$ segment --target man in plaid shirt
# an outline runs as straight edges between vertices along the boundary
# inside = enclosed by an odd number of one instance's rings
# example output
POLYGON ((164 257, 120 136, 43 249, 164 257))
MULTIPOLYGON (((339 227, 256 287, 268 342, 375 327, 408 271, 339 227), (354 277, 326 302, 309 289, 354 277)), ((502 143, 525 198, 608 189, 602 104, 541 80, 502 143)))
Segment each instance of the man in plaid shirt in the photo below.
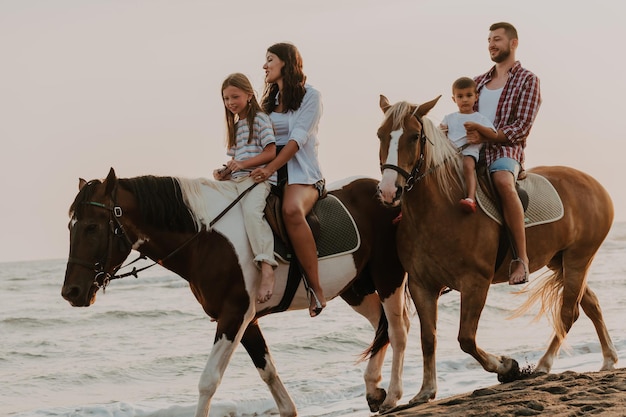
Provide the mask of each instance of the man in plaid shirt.
POLYGON ((492 121, 498 132, 485 132, 473 123, 469 122, 465 125, 467 130, 469 143, 484 143, 484 153, 486 163, 492 176, 493 183, 501 199, 504 219, 512 235, 517 254, 511 263, 509 274, 509 284, 513 285, 527 282, 529 273, 523 208, 515 187, 516 180, 523 168, 526 141, 541 103, 539 79, 536 75, 521 66, 520 62, 515 60, 515 52, 518 45, 518 36, 515 27, 505 21, 491 25, 488 40, 488 48, 491 59, 495 64, 489 71, 475 78, 479 95, 479 99, 475 109, 492 121))

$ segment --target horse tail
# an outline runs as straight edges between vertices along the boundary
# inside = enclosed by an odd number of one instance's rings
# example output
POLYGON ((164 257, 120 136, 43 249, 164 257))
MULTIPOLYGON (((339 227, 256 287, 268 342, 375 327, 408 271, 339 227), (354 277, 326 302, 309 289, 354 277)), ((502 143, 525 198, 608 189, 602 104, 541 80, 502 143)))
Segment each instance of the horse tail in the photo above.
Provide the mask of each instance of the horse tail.
MULTIPOLYGON (((563 268, 556 269, 558 270, 544 272, 537 280, 535 285, 529 288, 520 291, 516 294, 528 294, 528 298, 521 306, 517 308, 509 318, 516 318, 521 316, 528 312, 535 304, 540 303, 540 307, 538 312, 533 319, 533 323, 537 321, 543 316, 546 316, 551 323, 556 337, 561 341, 565 338, 567 331, 564 327, 561 317, 564 281, 563 268)), ((584 292, 580 292, 578 303, 584 292)))
POLYGON ((381 304, 381 315, 375 337, 373 341, 367 349, 359 355, 357 362, 358 363, 365 361, 374 356, 380 351, 384 348, 390 343, 388 331, 388 321, 384 311, 381 304))

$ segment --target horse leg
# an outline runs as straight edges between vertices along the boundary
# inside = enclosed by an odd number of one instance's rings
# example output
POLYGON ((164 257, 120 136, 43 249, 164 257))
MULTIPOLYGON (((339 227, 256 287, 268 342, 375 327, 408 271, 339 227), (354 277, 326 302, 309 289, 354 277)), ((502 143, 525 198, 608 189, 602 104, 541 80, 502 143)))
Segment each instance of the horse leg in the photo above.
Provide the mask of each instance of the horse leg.
POLYGON ((485 304, 490 282, 485 280, 483 285, 475 285, 468 289, 461 291, 460 324, 458 339, 461 349, 476 359, 486 371, 497 373, 499 382, 507 382, 516 379, 519 375, 519 367, 516 361, 510 358, 502 356, 496 356, 483 350, 476 345, 476 335, 480 317, 485 304))
MULTIPOLYGON (((385 400, 387 395, 385 390, 379 386, 382 379, 382 368, 387 348, 387 344, 380 347, 378 351, 370 356, 364 374, 364 379, 366 391, 366 398, 370 409, 373 413, 379 411, 381 405, 385 400)), ((361 299, 360 295, 358 301, 347 293, 343 293, 341 296, 355 311, 367 319, 375 330, 379 327, 380 321, 383 317, 379 295, 374 293, 366 295, 361 299)))
POLYGON ((591 320, 595 328, 601 344, 603 359, 602 371, 615 369, 615 365, 618 361, 617 352, 609 335, 603 319, 603 315, 596 294, 586 285, 581 302, 581 305, 585 313, 591 320))
POLYGON ((417 282, 418 280, 409 276, 409 290, 419 317, 421 334, 421 342, 423 357, 423 378, 422 385, 418 394, 409 401, 409 404, 425 403, 435 398, 437 390, 436 361, 436 345, 437 341, 436 334, 437 306, 439 295, 439 291, 434 292, 425 288, 417 282))
POLYGON ((244 346, 258 371, 261 378, 267 385, 278 407, 279 411, 281 417, 295 417, 297 413, 295 404, 288 393, 277 372, 268 348, 257 321, 253 321, 247 327, 241 340, 242 345, 244 346))
MULTIPOLYGON (((602 313, 596 294, 585 284, 580 304, 585 313, 591 320, 597 332, 601 345, 603 356, 603 364, 600 370, 613 370, 618 359, 616 350, 609 335, 604 322, 602 313)), ((557 329, 557 333, 552 339, 547 351, 540 360, 535 370, 535 373, 549 373, 565 336, 579 315, 578 308, 578 303, 573 307, 570 306, 571 302, 564 296, 563 306, 561 309, 560 319, 562 324, 562 334, 557 329)))
POLYGON ((231 320, 218 320, 215 341, 210 353, 209 358, 201 375, 198 386, 199 392, 199 397, 195 417, 208 417, 209 413, 211 400, 223 376, 224 372, 237 345, 241 339, 247 325, 253 317, 253 309, 249 309, 244 316, 233 317, 231 320))
POLYGON ((380 407, 381 412, 394 408, 402 397, 403 391, 403 387, 402 382, 404 358, 410 324, 407 309, 404 285, 400 285, 392 295, 383 300, 383 306, 388 322, 388 328, 389 338, 393 353, 391 371, 391 377, 387 396, 384 402, 380 407))
POLYGON ((565 337, 580 314, 579 305, 584 295, 586 286, 585 279, 587 271, 591 261, 586 255, 564 252, 560 261, 553 262, 548 266, 555 272, 549 280, 562 285, 562 297, 560 301, 555 292, 546 302, 553 305, 553 322, 555 333, 546 352, 539 361, 535 369, 534 373, 549 373, 557 356, 565 337))

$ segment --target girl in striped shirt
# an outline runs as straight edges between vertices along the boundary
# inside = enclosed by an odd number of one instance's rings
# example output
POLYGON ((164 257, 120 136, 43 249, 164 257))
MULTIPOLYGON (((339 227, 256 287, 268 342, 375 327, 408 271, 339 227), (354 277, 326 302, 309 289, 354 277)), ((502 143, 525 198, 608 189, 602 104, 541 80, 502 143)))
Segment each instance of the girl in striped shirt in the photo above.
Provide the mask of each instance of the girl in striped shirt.
POLYGON ((261 280, 257 292, 257 302, 262 303, 267 302, 272 296, 274 285, 274 268, 278 267, 274 255, 274 243, 273 234, 268 224, 263 217, 266 200, 272 184, 276 185, 276 175, 272 176, 252 187, 255 182, 249 175, 255 168, 262 167, 276 157, 276 143, 272 123, 268 115, 262 112, 251 83, 244 74, 235 73, 228 76, 222 84, 222 96, 225 108, 227 131, 227 155, 231 157, 224 167, 213 172, 214 177, 224 188, 233 189, 239 194, 247 193, 241 200, 245 226, 256 264, 261 269, 261 280))

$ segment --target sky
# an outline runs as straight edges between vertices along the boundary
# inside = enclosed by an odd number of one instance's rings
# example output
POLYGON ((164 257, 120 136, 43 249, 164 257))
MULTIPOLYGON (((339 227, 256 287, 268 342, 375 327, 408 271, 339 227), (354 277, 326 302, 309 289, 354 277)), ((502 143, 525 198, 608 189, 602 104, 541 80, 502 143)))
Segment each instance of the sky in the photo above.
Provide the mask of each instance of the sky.
POLYGON ((393 102, 404 100, 419 104, 440 95, 444 96, 429 115, 437 121, 457 109, 451 99, 451 83, 460 76, 476 76, 492 67, 487 50, 488 27, 496 21, 514 23, 520 36, 516 59, 540 77, 543 102, 527 144, 526 166, 568 165, 591 174, 607 188, 615 203, 616 221, 626 221, 626 199, 619 169, 626 161, 626 144, 622 122, 626 92, 624 46, 626 5, 614 0, 587 2, 528 0, 515 2, 479 0, 234 0, 0 0, 0 202, 0 262, 66 258, 69 250, 68 209, 77 192, 79 178, 102 180, 113 166, 118 176, 164 175, 194 178, 211 176, 211 171, 227 160, 224 144, 224 112, 220 88, 226 75, 241 71, 251 79, 260 98, 263 91, 263 65, 267 48, 277 42, 292 42, 302 52, 308 82, 321 91, 324 109, 319 134, 319 159, 328 182, 358 175, 380 178, 376 131, 383 118, 378 102, 381 93, 393 102))

